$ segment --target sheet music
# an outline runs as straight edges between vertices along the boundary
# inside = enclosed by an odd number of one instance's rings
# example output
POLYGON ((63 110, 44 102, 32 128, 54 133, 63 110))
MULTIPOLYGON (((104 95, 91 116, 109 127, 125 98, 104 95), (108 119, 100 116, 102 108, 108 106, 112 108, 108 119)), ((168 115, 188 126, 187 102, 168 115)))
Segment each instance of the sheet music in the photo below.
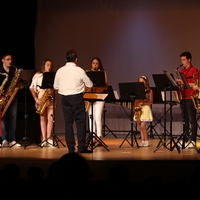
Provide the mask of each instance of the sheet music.
POLYGON ((178 86, 176 82, 173 77, 172 77, 168 71, 164 70, 163 71, 170 81, 174 87, 177 87, 178 86))

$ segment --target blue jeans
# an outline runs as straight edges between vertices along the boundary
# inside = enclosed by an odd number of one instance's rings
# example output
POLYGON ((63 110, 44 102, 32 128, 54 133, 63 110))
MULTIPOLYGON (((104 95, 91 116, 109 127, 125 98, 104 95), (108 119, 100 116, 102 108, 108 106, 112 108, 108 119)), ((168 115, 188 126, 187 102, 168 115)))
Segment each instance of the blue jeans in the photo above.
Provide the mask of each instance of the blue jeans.
POLYGON ((191 140, 195 142, 196 142, 197 132, 197 125, 196 114, 196 110, 193 103, 192 99, 183 99, 180 104, 181 112, 182 112, 183 122, 183 133, 188 137, 185 137, 185 142, 188 142, 189 134, 191 128, 191 140))
POLYGON ((17 112, 18 99, 16 98, 14 98, 9 106, 2 119, 2 140, 8 140, 10 142, 15 141, 16 139, 15 133, 16 131, 17 112))

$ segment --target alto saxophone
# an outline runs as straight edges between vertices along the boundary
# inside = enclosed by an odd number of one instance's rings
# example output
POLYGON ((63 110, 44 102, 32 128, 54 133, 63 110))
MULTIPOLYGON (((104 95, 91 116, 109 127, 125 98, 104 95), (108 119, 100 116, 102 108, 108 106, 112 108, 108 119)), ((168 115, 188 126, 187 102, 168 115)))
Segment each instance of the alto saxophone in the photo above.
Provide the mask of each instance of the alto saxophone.
POLYGON ((45 89, 44 93, 42 97, 40 99, 43 103, 39 105, 36 106, 36 113, 41 114, 39 115, 43 114, 47 106, 48 106, 53 103, 54 97, 53 99, 53 94, 54 90, 52 89, 45 89))
MULTIPOLYGON (((200 101, 199 96, 199 92, 200 91, 196 92, 196 94, 191 95, 191 99, 192 98, 195 109, 200 110, 200 101)), ((195 73, 194 72, 193 77, 195 81, 195 84, 199 86, 199 80, 197 80, 196 75, 199 74, 199 71, 195 73)))
MULTIPOLYGON (((176 101, 180 103, 182 99, 182 95, 181 91, 185 90, 184 89, 183 86, 178 86, 178 90, 176 91, 174 91, 174 96, 175 94, 176 101)), ((176 75, 176 79, 180 79, 180 78, 179 74, 178 69, 184 65, 181 65, 177 67, 175 71, 176 75)))
POLYGON ((134 118, 137 123, 140 123, 140 121, 142 110, 142 105, 138 103, 141 102, 139 100, 135 100, 134 107, 134 118))
MULTIPOLYGON (((0 87, 0 91, 2 92, 6 83, 8 79, 8 74, 6 73, 0 73, 0 75, 4 75, 5 77, 0 87)), ((1 93, 0 98, 0 110, 2 110, 2 107, 5 106, 5 99, 3 95, 1 93)))

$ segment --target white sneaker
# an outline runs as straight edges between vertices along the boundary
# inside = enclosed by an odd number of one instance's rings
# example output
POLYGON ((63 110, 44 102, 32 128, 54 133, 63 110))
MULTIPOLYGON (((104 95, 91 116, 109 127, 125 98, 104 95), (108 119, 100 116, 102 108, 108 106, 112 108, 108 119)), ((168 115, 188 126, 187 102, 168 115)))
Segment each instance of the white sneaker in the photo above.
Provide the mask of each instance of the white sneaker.
POLYGON ((22 145, 16 142, 17 141, 13 141, 9 143, 10 148, 11 147, 14 146, 19 147, 22 145))
POLYGON ((7 140, 3 140, 2 145, 2 147, 8 147, 9 145, 8 146, 8 141, 7 140))
POLYGON ((41 143, 41 147, 46 147, 47 146, 47 142, 45 141, 41 143))
POLYGON ((150 146, 148 141, 144 141, 143 147, 149 147, 150 146))
POLYGON ((53 141, 54 140, 50 139, 46 142, 48 142, 48 144, 53 145, 53 141))
POLYGON ((194 141, 191 141, 188 146, 188 148, 195 148, 196 145, 194 141))
POLYGON ((144 143, 144 141, 143 141, 138 145, 141 147, 143 147, 144 143))
MULTIPOLYGON (((176 144, 181 148, 183 147, 183 141, 180 141, 176 144)), ((188 143, 186 141, 185 144, 184 148, 187 148, 188 147, 188 143)))

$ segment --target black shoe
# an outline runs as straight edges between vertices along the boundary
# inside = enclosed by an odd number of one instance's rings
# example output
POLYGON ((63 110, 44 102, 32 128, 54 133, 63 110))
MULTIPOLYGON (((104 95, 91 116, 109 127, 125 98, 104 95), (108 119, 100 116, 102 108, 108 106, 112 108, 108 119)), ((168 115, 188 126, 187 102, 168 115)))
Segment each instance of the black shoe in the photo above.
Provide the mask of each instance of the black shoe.
POLYGON ((85 150, 79 151, 77 152, 80 153, 93 153, 93 151, 86 149, 85 150))

